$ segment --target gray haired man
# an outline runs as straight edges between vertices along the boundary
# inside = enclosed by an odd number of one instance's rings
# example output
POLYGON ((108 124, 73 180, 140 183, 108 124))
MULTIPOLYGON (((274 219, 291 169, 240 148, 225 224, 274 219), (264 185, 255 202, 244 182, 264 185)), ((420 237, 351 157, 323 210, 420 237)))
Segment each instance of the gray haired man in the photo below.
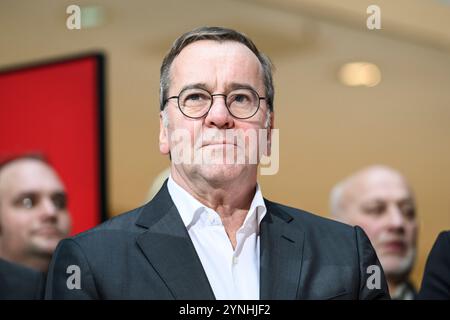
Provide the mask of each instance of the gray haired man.
POLYGON ((376 285, 371 286, 369 269, 380 266, 375 253, 362 229, 345 225, 267 200, 263 196, 257 177, 259 159, 271 151, 271 134, 274 124, 274 93, 270 61, 256 47, 248 37, 234 30, 215 27, 202 27, 185 34, 176 40, 163 62, 161 69, 160 123, 159 148, 161 153, 171 157, 170 176, 156 196, 148 204, 117 217, 94 229, 61 243, 54 257, 48 279, 46 297, 60 299, 331 299, 376 299, 389 297, 384 275, 378 271, 376 285), (68 290, 65 271, 69 265, 78 265, 81 282, 80 290, 68 290), (261 139, 249 139, 259 135, 261 139))

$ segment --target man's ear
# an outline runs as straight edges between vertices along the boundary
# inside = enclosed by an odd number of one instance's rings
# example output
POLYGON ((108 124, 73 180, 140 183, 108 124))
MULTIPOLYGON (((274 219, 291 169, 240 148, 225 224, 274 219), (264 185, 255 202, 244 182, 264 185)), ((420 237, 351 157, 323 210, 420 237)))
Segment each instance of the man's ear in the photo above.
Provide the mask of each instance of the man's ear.
POLYGON ((164 111, 160 111, 160 125, 159 144, 159 148, 161 153, 165 155, 169 154, 170 150, 168 133, 168 129, 165 125, 164 117, 168 115, 163 114, 164 111))

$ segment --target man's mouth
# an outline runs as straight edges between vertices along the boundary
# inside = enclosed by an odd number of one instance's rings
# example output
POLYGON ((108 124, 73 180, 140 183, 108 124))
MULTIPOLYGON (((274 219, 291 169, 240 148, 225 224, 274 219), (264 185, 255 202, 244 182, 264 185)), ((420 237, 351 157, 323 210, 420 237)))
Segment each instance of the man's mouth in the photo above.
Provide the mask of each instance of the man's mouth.
POLYGON ((405 242, 400 240, 394 240, 392 241, 388 241, 382 244, 383 251, 386 253, 397 254, 403 254, 406 250, 407 246, 405 242))
POLYGON ((61 237, 62 235, 60 231, 57 228, 53 227, 44 227, 36 230, 34 232, 35 235, 50 237, 61 237))
POLYGON ((236 146, 236 144, 232 142, 222 141, 214 141, 210 142, 203 142, 202 147, 212 146, 212 147, 216 146, 217 147, 232 146, 236 146))

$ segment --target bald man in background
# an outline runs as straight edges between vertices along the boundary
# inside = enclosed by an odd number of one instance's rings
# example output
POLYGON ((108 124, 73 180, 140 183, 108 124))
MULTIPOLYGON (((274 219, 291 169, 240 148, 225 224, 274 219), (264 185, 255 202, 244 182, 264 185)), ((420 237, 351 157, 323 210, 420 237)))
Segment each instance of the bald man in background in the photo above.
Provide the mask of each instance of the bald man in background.
POLYGON ((0 164, 0 258, 45 273, 47 270, 54 251, 59 241, 68 236, 70 231, 71 222, 67 207, 67 198, 64 186, 57 173, 43 158, 38 156, 26 155, 7 160, 0 164))
POLYGON ((362 227, 370 239, 384 270, 392 299, 409 300, 416 298, 416 291, 408 279, 415 261, 418 226, 416 218, 416 208, 413 193, 405 178, 398 171, 385 166, 377 165, 360 170, 340 182, 332 189, 330 202, 331 214, 336 220, 353 225, 362 227))

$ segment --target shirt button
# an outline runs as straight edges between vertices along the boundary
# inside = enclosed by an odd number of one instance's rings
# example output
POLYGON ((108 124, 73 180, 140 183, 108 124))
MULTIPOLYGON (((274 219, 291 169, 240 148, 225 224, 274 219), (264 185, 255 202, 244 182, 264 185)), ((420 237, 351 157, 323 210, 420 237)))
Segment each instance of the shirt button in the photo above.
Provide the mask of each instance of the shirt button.
POLYGON ((233 256, 233 261, 232 259, 233 265, 236 265, 237 264, 239 259, 237 258, 239 257, 233 256))

